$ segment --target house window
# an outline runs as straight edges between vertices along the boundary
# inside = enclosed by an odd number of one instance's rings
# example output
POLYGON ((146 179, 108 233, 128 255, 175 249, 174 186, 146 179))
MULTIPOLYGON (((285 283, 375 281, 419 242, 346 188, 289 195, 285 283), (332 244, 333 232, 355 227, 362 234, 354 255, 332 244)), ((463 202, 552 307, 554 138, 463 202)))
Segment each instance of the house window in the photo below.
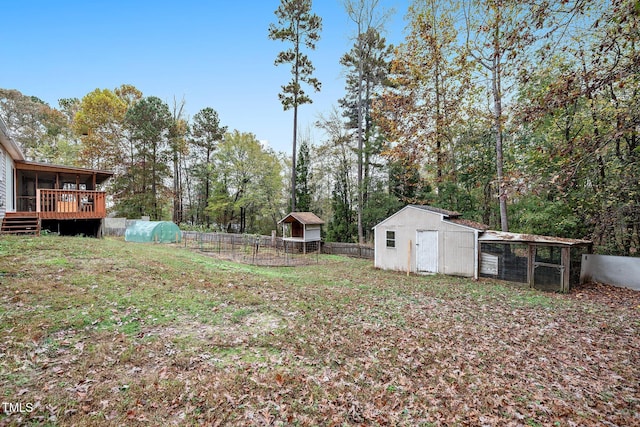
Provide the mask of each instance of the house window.
POLYGON ((394 248, 396 247, 395 242, 396 244, 395 237, 395 231, 386 231, 386 247, 389 248, 394 248))

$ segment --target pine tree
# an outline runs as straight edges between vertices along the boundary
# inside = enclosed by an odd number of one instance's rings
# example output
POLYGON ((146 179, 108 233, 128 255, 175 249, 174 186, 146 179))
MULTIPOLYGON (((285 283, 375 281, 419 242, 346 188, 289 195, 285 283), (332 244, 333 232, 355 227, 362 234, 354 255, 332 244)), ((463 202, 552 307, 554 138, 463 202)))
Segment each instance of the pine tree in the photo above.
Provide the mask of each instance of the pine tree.
POLYGON ((275 61, 275 66, 287 63, 291 64, 292 79, 288 84, 283 86, 279 98, 285 110, 293 108, 294 115, 293 122, 293 134, 291 190, 291 205, 292 211, 296 211, 296 164, 297 142, 298 107, 303 104, 312 103, 312 99, 306 94, 302 87, 303 82, 316 91, 320 91, 321 83, 312 76, 314 68, 307 55, 302 52, 302 47, 305 46, 309 49, 314 50, 319 39, 322 26, 322 19, 311 12, 312 0, 281 0, 281 4, 275 12, 279 25, 271 24, 269 28, 269 39, 291 43, 292 47, 279 53, 275 61))
POLYGON ((313 198, 311 184, 312 179, 310 154, 308 140, 304 138, 300 145, 296 167, 296 196, 297 204, 296 206, 298 211, 311 211, 311 202, 313 198))

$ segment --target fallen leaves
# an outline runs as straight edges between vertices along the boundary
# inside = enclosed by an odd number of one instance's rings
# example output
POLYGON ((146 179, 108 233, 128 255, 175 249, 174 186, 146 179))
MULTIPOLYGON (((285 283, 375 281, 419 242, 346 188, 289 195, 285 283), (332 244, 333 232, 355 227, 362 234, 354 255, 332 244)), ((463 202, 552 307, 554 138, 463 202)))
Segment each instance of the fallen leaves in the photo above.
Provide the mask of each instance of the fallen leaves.
MULTIPOLYGON (((217 262, 176 248, 169 251, 154 245, 145 256, 129 253, 123 260, 119 255, 121 242, 95 241, 96 252, 105 245, 116 255, 97 254, 78 259, 75 266, 43 273, 62 276, 56 289, 32 283, 28 275, 2 287, 9 298, 0 298, 2 321, 0 328, 0 382, 8 399, 34 403, 33 413, 0 414, 0 424, 53 423, 63 425, 434 425, 640 425, 640 293, 596 284, 583 287, 568 295, 545 294, 487 282, 476 283, 445 277, 410 277, 374 270, 368 262, 331 258, 331 264, 289 269, 219 268, 217 262), (101 256, 108 274, 82 282, 84 275, 102 265, 94 260, 101 256), (159 281, 140 285, 138 269, 159 281)), ((65 250, 72 250, 81 239, 65 239, 65 250)), ((30 268, 26 257, 19 269, 30 268)), ((48 244, 54 246, 59 242, 51 237, 48 244)))

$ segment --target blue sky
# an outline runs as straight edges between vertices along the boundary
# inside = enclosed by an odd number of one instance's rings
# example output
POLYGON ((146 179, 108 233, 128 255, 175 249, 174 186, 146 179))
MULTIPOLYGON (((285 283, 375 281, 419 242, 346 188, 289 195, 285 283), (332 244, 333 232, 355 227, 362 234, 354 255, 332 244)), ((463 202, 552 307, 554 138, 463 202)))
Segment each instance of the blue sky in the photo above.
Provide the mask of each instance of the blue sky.
MULTIPOLYGON (((123 84, 133 84, 147 96, 157 96, 169 104, 184 98, 186 112, 191 117, 204 107, 212 107, 219 113, 222 124, 242 132, 251 132, 277 150, 290 153, 292 137, 292 110, 284 112, 278 98, 280 87, 290 79, 289 65, 273 66, 275 56, 287 45, 268 39, 268 25, 274 21, 279 0, 218 1, 211 0, 153 1, 116 0, 93 1, 36 0, 3 2, 0 29, 0 87, 20 90, 24 95, 36 96, 55 107, 59 98, 82 97, 95 89, 113 89, 123 84)), ((314 103, 301 106, 299 112, 299 133, 309 128, 316 143, 324 136, 312 126, 320 113, 327 114, 344 93, 344 76, 339 61, 340 56, 350 49, 355 28, 347 16, 340 0, 314 0, 313 11, 323 18, 323 30, 316 51, 307 52, 316 68, 315 76, 322 82, 322 92, 312 94, 314 103)), ((404 19, 410 0, 380 0, 381 8, 396 10, 386 26, 387 41, 396 44, 402 41, 405 25, 404 19)))

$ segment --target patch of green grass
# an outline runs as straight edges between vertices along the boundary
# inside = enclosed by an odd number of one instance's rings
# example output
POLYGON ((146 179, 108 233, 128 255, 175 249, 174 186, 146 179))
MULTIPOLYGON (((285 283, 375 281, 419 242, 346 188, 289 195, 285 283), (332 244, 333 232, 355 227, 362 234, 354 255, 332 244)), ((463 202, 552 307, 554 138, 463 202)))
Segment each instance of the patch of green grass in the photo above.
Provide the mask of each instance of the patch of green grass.
POLYGON ((510 296, 512 306, 517 307, 525 306, 530 307, 548 309, 552 309, 558 306, 558 299, 540 292, 532 290, 525 290, 515 293, 513 289, 510 290, 506 289, 505 294, 510 291, 511 295, 510 296))
MULTIPOLYGON (((320 255, 319 264, 300 267, 258 267, 224 261, 174 245, 146 245, 127 243, 119 239, 91 239, 44 236, 40 238, 0 238, 0 272, 12 272, 12 277, 0 277, 0 353, 0 383, 7 398, 19 394, 22 400, 38 399, 42 408, 57 408, 56 421, 59 425, 212 424, 221 420, 240 426, 256 420, 277 425, 327 425, 337 420, 346 424, 461 425, 474 422, 464 415, 471 412, 507 424, 515 420, 516 413, 528 415, 521 423, 551 425, 556 419, 545 413, 531 411, 532 402, 545 402, 551 413, 564 413, 563 424, 589 425, 597 423, 589 406, 597 403, 600 416, 617 423, 633 420, 624 395, 606 392, 586 398, 571 391, 600 382, 599 390, 616 390, 634 387, 639 376, 636 365, 624 362, 638 345, 637 311, 611 313, 605 306, 494 281, 476 281, 439 275, 418 276, 374 269, 370 261, 320 255), (509 398, 508 403, 484 401, 478 397, 495 398, 497 391, 509 398), (598 355, 594 363, 582 356, 590 352, 598 355), (526 394, 535 381, 535 401, 526 394), (614 372, 617 383, 603 386, 614 372), (553 370, 547 369, 549 361, 559 361, 553 370), (554 401, 566 405, 554 409, 554 401), (612 363, 597 364, 604 358, 612 363)), ((45 419, 50 415, 44 410, 37 414, 45 419)))
POLYGON ((59 257, 57 258, 48 258, 40 261, 36 260, 35 263, 37 264, 63 268, 69 268, 73 266, 73 264, 65 257, 59 257))
POLYGON ((231 319, 230 319, 232 323, 237 324, 243 321, 247 316, 251 315, 254 311, 253 309, 247 308, 242 308, 244 309, 239 309, 232 312, 231 315, 231 319))

